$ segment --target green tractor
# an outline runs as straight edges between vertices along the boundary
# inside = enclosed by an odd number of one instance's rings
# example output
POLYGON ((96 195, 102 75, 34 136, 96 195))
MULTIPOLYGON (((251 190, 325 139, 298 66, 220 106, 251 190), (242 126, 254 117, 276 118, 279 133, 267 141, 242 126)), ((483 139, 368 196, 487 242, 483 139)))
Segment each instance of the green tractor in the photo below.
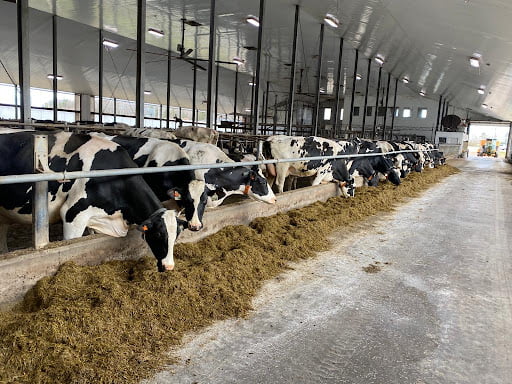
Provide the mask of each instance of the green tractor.
POLYGON ((498 157, 498 152, 497 150, 500 144, 500 142, 495 139, 488 139, 484 140, 480 140, 480 147, 478 151, 478 156, 498 157))

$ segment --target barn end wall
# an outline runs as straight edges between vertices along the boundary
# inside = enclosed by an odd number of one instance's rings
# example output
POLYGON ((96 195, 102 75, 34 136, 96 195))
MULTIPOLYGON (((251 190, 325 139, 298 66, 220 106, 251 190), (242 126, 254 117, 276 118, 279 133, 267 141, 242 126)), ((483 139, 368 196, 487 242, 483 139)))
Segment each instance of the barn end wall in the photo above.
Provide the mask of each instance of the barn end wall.
MULTIPOLYGON (((16 251, 0 255, 0 308, 7 308, 21 299, 28 290, 41 278, 54 274, 62 263, 70 261, 83 265, 95 265, 109 260, 138 258, 150 252, 146 244, 142 239, 139 231, 131 230, 126 238, 114 238, 103 235, 95 235, 88 237, 69 241, 53 242, 48 248, 41 250, 30 250, 16 251)), ((238 203, 207 210, 203 218, 204 229, 198 232, 185 231, 179 238, 179 242, 194 242, 215 233, 227 225, 247 225, 254 219, 258 217, 266 217, 282 212, 301 207, 339 195, 339 190, 336 184, 332 183, 323 185, 286 192, 277 196, 277 204, 269 205, 261 202, 253 201, 238 203)))

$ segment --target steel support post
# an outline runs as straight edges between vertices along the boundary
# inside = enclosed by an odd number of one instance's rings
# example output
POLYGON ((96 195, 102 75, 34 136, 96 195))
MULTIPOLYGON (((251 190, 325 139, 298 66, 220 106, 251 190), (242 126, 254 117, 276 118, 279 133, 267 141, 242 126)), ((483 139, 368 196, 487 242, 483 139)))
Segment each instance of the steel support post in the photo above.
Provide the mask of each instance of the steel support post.
POLYGON ((19 79, 20 91, 20 120, 25 123, 31 122, 31 109, 30 86, 30 35, 29 13, 28 0, 16 0, 17 12, 17 22, 18 56, 19 79))
POLYGON ((439 98, 439 99, 437 115, 436 123, 435 127, 435 131, 436 133, 439 129, 439 127, 441 116, 442 104, 442 100, 443 98, 441 94, 439 98))
POLYGON ((397 95, 398 87, 398 78, 396 78, 395 83, 394 101, 393 104, 392 118, 390 134, 390 140, 393 140, 393 133, 395 120, 396 112, 397 95))
POLYGON ((268 101, 270 96, 269 91, 270 85, 270 81, 267 81, 266 88, 266 97, 264 100, 264 114, 263 116, 265 133, 266 132, 268 131, 267 123, 268 107, 268 101))
POLYGON ((295 96, 296 80, 296 71, 297 49, 298 32, 298 28, 300 13, 300 9, 299 5, 296 5, 295 8, 294 31, 292 47, 292 52, 290 74, 290 79, 288 99, 287 122, 287 134, 292 135, 293 116, 294 100, 295 96))
POLYGON ((262 48, 263 36, 264 21, 265 5, 265 0, 259 0, 260 5, 259 10, 259 22, 258 37, 257 52, 256 73, 255 78, 254 101, 252 109, 252 113, 254 118, 253 134, 257 134, 259 126, 259 91, 261 71, 262 48))
POLYGON ((192 125, 194 126, 196 123, 196 106, 197 100, 196 102, 197 84, 197 61, 198 60, 194 59, 193 76, 193 80, 192 101, 192 125))
POLYGON ((167 74, 166 95, 166 128, 169 129, 170 127, 170 109, 171 87, 171 53, 170 49, 167 53, 167 74))
MULTIPOLYGON (((34 248, 39 249, 45 247, 49 242, 49 225, 48 202, 48 181, 39 181, 34 183, 33 196, 33 209, 32 216, 33 242, 34 248)), ((44 135, 34 135, 34 173, 49 171, 48 162, 48 136, 44 135)))
POLYGON ((375 106, 375 111, 374 118, 372 135, 372 139, 375 140, 376 138, 376 131, 378 112, 379 104, 380 90, 381 80, 382 70, 382 66, 379 66, 379 71, 377 88, 377 92, 375 106))
POLYGON ((206 123, 207 127, 211 127, 214 123, 216 128, 217 114, 217 90, 216 92, 218 77, 218 64, 216 70, 216 82, 214 83, 213 79, 214 73, 213 75, 216 55, 216 48, 215 44, 216 40, 216 0, 210 0, 210 14, 209 37, 209 53, 207 70, 208 68, 207 93, 207 112, 206 123), (215 97, 215 104, 213 104, 213 100, 215 97))
POLYGON ((320 94, 321 78, 323 59, 323 44, 324 36, 325 24, 322 23, 320 28, 319 45, 318 58, 316 76, 317 77, 316 82, 316 88, 315 103, 313 119, 313 136, 316 136, 318 134, 318 130, 320 111, 320 94))
POLYGON ((57 15, 53 15, 52 18, 52 67, 53 77, 52 81, 53 101, 53 123, 57 122, 58 118, 58 109, 57 92, 58 88, 57 83, 58 70, 57 65, 58 58, 57 23, 57 15))
POLYGON ((136 80, 136 127, 144 128, 144 101, 145 79, 145 52, 146 20, 146 0, 137 0, 137 52, 136 50, 137 57, 136 80))
POLYGON ((114 123, 117 123, 117 99, 115 98, 113 98, 113 103, 114 103, 113 105, 114 123))
MULTIPOLYGON (((218 114, 218 103, 219 83, 219 77, 220 63, 216 65, 215 85, 215 102, 214 117, 213 121, 215 130, 217 128, 218 114)), ((210 127, 210 124, 206 126, 210 127)))
POLYGON ((383 124, 382 140, 385 140, 386 128, 387 118, 389 99, 390 83, 391 79, 391 75, 392 74, 388 73, 387 86, 386 95, 385 110, 383 124))
POLYGON ((233 127, 234 129, 237 124, 237 113, 238 85, 238 80, 239 70, 238 65, 236 66, 235 77, 234 97, 233 114, 233 127))
POLYGON ((275 96, 274 108, 273 125, 273 135, 276 135, 277 130, 277 126, 278 112, 277 93, 275 96))
POLYGON ((356 50, 354 67, 353 80, 351 94, 351 102, 349 120, 349 124, 348 128, 351 132, 353 129, 352 125, 353 121, 354 104, 355 100, 354 101, 355 95, 357 70, 358 64, 358 58, 359 54, 358 50, 356 50))
POLYGON ((361 137, 364 138, 365 134, 366 114, 366 112, 368 104, 368 98, 369 88, 371 73, 371 61, 372 63, 371 57, 368 61, 367 75, 366 84, 366 89, 365 93, 364 106, 362 124, 362 128, 361 137))
POLYGON ((98 77, 98 119, 99 123, 103 123, 103 66, 104 62, 103 57, 104 50, 103 43, 103 31, 100 27, 99 33, 99 37, 98 48, 99 48, 98 55, 98 62, 99 66, 98 77))
POLYGON ((335 99, 335 103, 333 123, 333 137, 337 137, 339 128, 340 116, 340 111, 341 99, 340 101, 341 85, 343 68, 342 64, 344 39, 340 38, 339 50, 338 61, 338 68, 336 82, 335 99))

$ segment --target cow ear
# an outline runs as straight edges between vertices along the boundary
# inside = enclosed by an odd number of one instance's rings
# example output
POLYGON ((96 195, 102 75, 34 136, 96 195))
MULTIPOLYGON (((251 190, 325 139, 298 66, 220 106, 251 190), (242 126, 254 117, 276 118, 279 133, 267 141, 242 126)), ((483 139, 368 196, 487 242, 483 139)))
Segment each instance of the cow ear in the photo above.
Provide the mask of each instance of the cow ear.
POLYGON ((181 194, 177 189, 173 188, 168 191, 168 194, 170 198, 176 201, 181 200, 182 198, 181 194))

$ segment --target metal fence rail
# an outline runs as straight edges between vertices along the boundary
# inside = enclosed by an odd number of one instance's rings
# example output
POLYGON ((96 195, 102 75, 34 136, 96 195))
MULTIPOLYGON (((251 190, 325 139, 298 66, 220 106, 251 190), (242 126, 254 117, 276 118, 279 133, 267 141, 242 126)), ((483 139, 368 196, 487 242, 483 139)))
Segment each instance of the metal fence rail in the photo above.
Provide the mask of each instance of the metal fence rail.
MULTIPOLYGON (((228 168, 243 166, 249 166, 319 160, 350 159, 407 153, 432 152, 438 149, 426 150, 408 150, 359 154, 320 156, 297 158, 260 160, 245 162, 219 163, 140 168, 128 168, 65 172, 52 172, 48 165, 48 146, 47 135, 34 135, 34 173, 0 176, 0 185, 27 183, 34 183, 33 212, 33 244, 36 249, 42 248, 49 243, 48 185, 48 181, 65 181, 82 178, 90 178, 137 175, 190 170, 228 168)), ((261 155, 261 140, 257 153, 261 155)))
POLYGON ((46 181, 54 181, 86 178, 138 175, 168 172, 175 172, 189 170, 207 169, 230 168, 241 166, 246 166, 261 165, 302 161, 345 159, 380 156, 407 153, 430 152, 439 150, 433 149, 431 150, 412 150, 396 151, 380 153, 374 153, 343 155, 321 156, 297 158, 261 160, 245 162, 202 164, 172 166, 139 168, 125 168, 85 171, 61 172, 47 172, 27 174, 0 176, 0 185, 7 184, 28 183, 46 181))

